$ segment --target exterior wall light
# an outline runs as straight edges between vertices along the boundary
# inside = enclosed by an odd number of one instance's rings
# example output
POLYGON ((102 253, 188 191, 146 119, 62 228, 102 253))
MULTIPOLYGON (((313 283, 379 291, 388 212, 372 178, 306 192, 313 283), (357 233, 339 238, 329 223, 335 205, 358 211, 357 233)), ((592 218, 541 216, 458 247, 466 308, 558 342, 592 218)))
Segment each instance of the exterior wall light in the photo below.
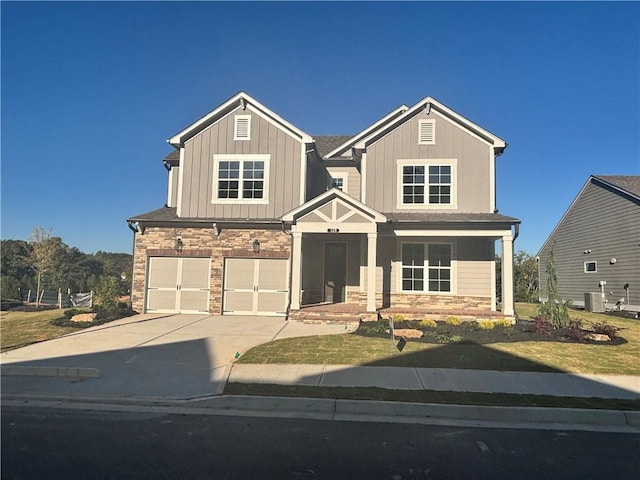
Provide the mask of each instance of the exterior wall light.
POLYGON ((252 244, 253 253, 256 254, 260 253, 260 243, 258 239, 255 239, 252 244))
POLYGON ((183 248, 183 242, 181 238, 179 236, 175 241, 174 248, 178 253, 182 252, 183 248))

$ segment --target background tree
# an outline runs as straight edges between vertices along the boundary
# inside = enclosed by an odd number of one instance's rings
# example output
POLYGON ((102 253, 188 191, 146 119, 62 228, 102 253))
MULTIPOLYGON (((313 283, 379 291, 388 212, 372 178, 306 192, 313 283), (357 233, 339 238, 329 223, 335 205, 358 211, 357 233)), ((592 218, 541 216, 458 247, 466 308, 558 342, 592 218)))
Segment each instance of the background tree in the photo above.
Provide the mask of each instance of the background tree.
POLYGON ((37 288, 34 282, 34 271, 29 260, 31 253, 30 245, 26 241, 20 240, 2 240, 0 246, 0 271, 1 297, 4 299, 15 299, 22 300, 28 290, 37 288))
POLYGON ((515 300, 521 302, 534 302, 538 300, 538 263, 535 257, 523 251, 518 251, 514 256, 514 273, 515 293, 514 291, 515 300))

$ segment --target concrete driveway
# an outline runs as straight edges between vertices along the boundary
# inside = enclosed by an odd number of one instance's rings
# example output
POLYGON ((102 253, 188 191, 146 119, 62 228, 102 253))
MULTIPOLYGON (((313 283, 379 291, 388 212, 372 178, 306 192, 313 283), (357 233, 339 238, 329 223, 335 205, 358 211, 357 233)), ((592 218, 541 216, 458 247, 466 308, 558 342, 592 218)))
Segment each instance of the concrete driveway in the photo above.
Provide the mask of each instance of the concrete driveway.
POLYGON ((287 321, 277 317, 215 316, 207 315, 163 315, 141 314, 71 334, 52 340, 5 352, 1 355, 3 367, 2 384, 3 393, 57 395, 62 397, 153 398, 185 399, 222 393, 236 354, 242 354, 254 346, 281 338, 346 333, 352 331, 356 326, 332 325, 310 325, 287 321), (70 372, 68 377, 60 376, 60 367, 81 368, 70 372))

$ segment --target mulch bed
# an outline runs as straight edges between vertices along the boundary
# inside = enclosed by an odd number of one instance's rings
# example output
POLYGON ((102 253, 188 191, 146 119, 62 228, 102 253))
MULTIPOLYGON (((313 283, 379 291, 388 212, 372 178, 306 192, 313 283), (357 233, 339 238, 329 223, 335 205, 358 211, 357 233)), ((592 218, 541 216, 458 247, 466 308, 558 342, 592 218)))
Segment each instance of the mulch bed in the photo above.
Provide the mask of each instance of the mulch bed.
MULTIPOLYGON (((578 339, 566 329, 556 329, 547 334, 532 332, 533 322, 520 320, 511 326, 496 325, 493 329, 482 329, 474 322, 463 322, 459 325, 451 325, 444 322, 437 322, 437 327, 422 327, 418 321, 407 321, 395 322, 394 329, 417 329, 424 332, 424 336, 419 339, 407 339, 407 341, 435 344, 477 344, 508 343, 534 341, 612 345, 620 345, 628 342, 623 337, 617 336, 607 342, 599 342, 583 339, 578 339)), ((388 321, 384 320, 373 322, 363 322, 354 334, 369 337, 390 338, 388 321)), ((584 333, 590 333, 585 328, 584 333)))

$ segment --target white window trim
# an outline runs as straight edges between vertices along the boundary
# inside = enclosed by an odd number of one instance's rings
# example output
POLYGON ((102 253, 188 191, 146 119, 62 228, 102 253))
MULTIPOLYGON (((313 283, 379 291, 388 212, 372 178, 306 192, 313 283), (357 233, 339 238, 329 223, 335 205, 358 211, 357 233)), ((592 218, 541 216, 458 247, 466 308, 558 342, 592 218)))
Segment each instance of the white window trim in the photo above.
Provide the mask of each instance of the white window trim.
POLYGON ((455 243, 451 241, 425 241, 421 239, 408 240, 399 242, 399 247, 397 255, 397 262, 396 293, 407 294, 425 294, 432 295, 453 296, 457 295, 457 264, 455 243), (435 291, 428 290, 428 276, 429 268, 428 247, 433 244, 442 245, 450 245, 451 249, 451 257, 450 276, 451 288, 449 292, 435 291), (424 265, 423 269, 424 273, 423 283, 424 287, 422 291, 414 290, 403 290, 403 274, 402 251, 404 243, 409 244, 422 244, 424 249, 424 265))
POLYGON ((431 210, 435 209, 440 210, 446 210, 457 209, 457 185, 458 181, 457 168, 457 159, 397 159, 396 180, 397 202, 396 208, 400 209, 415 210, 431 210), (428 166, 443 165, 450 166, 452 179, 451 188, 451 204, 431 204, 427 203, 421 204, 403 204, 403 175, 402 173, 403 167, 408 165, 416 165, 425 166, 425 200, 428 200, 428 166))
MULTIPOLYGON (((270 154, 213 154, 212 201, 212 203, 223 204, 269 204, 269 174, 270 154), (227 198, 218 198, 219 163, 222 161, 237 161, 241 162, 248 161, 264 161, 264 175, 263 198, 259 199, 227 198)), ((242 193, 242 184, 238 188, 242 193)), ((243 178, 239 178, 241 183, 243 178)))
MULTIPOLYGON (((345 193, 349 193, 348 190, 348 172, 329 172, 329 174, 332 180, 340 179, 342 179, 343 185, 342 191, 345 193)), ((333 181, 332 181, 330 187, 330 189, 333 185, 333 181)))
POLYGON ((418 145, 435 145, 436 143, 435 139, 436 133, 436 124, 435 119, 420 119, 418 122, 418 145), (427 124, 431 125, 432 133, 432 141, 422 141, 421 138, 422 126, 427 124))
POLYGON ((234 120, 234 140, 239 141, 247 141, 251 139, 251 115, 235 115, 234 120), (238 120, 247 120, 247 137, 242 137, 238 135, 238 120))
POLYGON ((595 273, 597 273, 597 261, 585 261, 583 265, 584 273, 590 274, 595 273), (587 264, 591 264, 589 263, 593 263, 595 267, 595 271, 594 269, 593 271, 587 270, 587 264))

